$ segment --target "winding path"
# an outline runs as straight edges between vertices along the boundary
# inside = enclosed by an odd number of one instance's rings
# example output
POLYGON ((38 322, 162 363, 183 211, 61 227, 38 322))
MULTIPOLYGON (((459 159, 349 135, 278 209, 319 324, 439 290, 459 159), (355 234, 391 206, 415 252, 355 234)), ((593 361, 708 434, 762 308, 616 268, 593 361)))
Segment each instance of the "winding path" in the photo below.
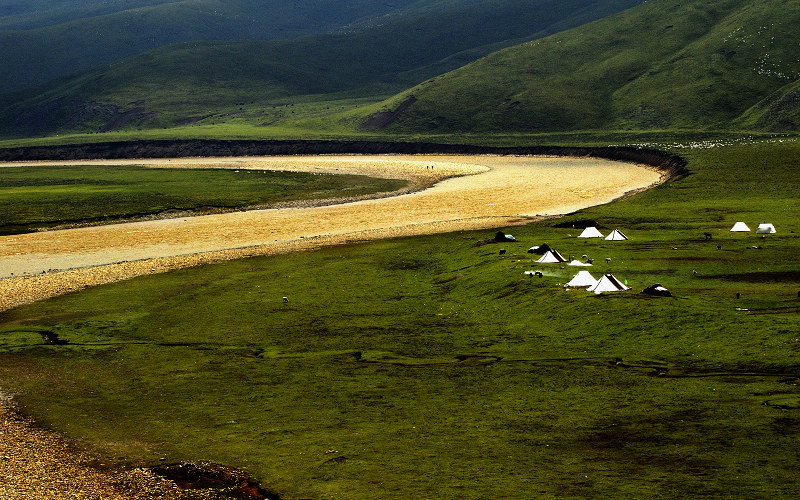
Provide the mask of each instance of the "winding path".
MULTIPOLYGON (((382 156, 331 156, 81 161, 77 163, 140 164, 163 167, 295 170, 317 173, 352 173, 408 179, 417 190, 395 196, 329 205, 271 209, 51 231, 0 237, 0 310, 88 286, 176 268, 252 255, 264 255, 370 239, 458 230, 502 227, 525 222, 540 216, 562 214, 613 200, 631 191, 645 188, 660 181, 660 172, 632 164, 605 160, 555 157, 497 156, 386 155, 382 156)), ((23 168, 27 164, 15 163, 2 166, 23 168)))

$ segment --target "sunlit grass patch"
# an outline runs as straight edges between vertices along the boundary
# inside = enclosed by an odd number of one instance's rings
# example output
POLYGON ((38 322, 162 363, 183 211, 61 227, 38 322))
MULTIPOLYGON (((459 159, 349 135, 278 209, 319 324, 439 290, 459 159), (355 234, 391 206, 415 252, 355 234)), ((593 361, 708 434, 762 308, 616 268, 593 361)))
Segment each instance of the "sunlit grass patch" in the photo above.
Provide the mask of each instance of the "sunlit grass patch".
POLYGON ((352 175, 312 175, 304 173, 251 170, 211 169, 163 169, 134 166, 41 166, 33 167, 3 168, 0 172, 0 234, 30 231, 60 225, 103 222, 150 216, 172 212, 199 213, 240 209, 290 201, 356 196, 398 189, 406 185, 406 181, 381 179, 352 175))

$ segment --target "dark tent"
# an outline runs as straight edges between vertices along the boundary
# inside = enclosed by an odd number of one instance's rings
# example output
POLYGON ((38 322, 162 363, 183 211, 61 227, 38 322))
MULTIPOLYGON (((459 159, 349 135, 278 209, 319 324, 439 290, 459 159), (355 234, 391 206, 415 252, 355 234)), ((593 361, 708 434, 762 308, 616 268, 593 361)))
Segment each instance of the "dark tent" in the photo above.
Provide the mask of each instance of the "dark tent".
POLYGON ((641 293, 656 296, 670 297, 672 296, 669 290, 661 285, 657 283, 645 288, 641 293))

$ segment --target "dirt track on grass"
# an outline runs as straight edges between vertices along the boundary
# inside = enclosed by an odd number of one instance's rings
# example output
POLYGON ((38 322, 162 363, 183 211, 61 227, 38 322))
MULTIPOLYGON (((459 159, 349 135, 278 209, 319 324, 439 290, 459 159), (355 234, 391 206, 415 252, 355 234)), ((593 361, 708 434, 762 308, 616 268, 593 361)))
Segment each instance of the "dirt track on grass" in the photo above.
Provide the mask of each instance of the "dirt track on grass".
MULTIPOLYGON (((90 286, 156 272, 254 255, 266 255, 372 239, 469 229, 496 228, 527 222, 538 217, 567 213, 589 206, 605 203, 658 182, 663 175, 654 169, 601 159, 552 157, 407 155, 355 156, 338 156, 156 159, 78 161, 78 163, 139 164, 164 167, 298 170, 316 173, 352 173, 410 179, 414 193, 324 206, 303 206, 159 220, 23 234, 0 238, 0 310, 90 286)), ((24 163, 4 164, 24 168, 24 163)))

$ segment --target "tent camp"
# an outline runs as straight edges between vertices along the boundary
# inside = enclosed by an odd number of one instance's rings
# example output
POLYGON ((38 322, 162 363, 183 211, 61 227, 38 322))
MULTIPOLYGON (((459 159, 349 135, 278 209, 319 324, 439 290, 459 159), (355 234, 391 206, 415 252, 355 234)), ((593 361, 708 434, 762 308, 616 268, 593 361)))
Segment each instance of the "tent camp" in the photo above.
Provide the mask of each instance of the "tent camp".
POLYGON ((769 223, 763 223, 758 225, 758 227, 756 231, 757 234, 772 234, 776 233, 776 230, 773 224, 769 223))
POLYGON ((572 260, 566 265, 571 266, 577 266, 588 267, 592 266, 592 264, 587 262, 583 262, 578 260, 572 260))
POLYGON ((597 281, 588 271, 582 270, 577 273, 564 287, 571 288, 589 288, 596 285, 597 281))
POLYGON ((611 274, 606 274, 598 280, 598 281, 595 285, 588 288, 588 290, 597 294, 605 292, 616 292, 630 289, 611 274))
POLYGON ((612 241, 619 241, 628 240, 627 236, 624 235, 620 230, 616 229, 614 229, 609 235, 605 237, 605 240, 612 241))
POLYGON ((730 230, 730 232, 749 232, 750 228, 743 222, 737 222, 730 230))
POLYGON ((603 238, 603 234, 599 232, 597 228, 593 226, 589 227, 586 227, 578 237, 579 238, 603 238))
POLYGON ((558 252, 554 250, 550 250, 535 262, 540 263, 559 263, 566 262, 566 259, 558 252))

